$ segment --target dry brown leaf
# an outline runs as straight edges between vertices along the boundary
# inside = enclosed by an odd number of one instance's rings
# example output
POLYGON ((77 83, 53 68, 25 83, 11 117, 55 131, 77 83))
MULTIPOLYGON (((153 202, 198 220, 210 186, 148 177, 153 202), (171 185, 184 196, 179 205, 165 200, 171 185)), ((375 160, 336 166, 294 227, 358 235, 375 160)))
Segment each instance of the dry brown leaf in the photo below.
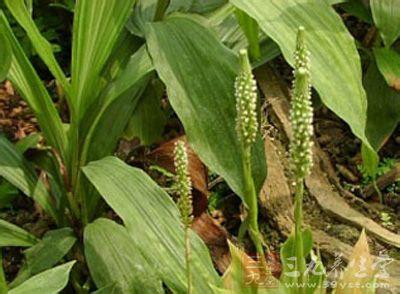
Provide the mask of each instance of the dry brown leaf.
POLYGON ((193 191, 193 197, 194 215, 199 216, 206 211, 208 204, 207 174, 207 170, 205 166, 198 157, 188 144, 185 136, 182 136, 166 142, 162 144, 154 150, 149 154, 149 159, 155 164, 162 167, 171 172, 174 172, 174 149, 176 141, 181 140, 185 141, 188 153, 189 167, 189 172, 192 182, 194 190, 193 191))
POLYGON ((373 282, 374 277, 375 273, 374 264, 374 258, 370 253, 368 244, 367 237, 364 230, 363 230, 358 241, 354 247, 353 251, 346 269, 342 274, 342 276, 338 282, 335 294, 364 294, 366 289, 365 284, 373 282))
POLYGON ((198 234, 210 250, 211 255, 212 259, 218 270, 222 273, 226 271, 231 261, 229 250, 228 241, 228 234, 226 230, 222 227, 211 217, 207 213, 203 213, 200 217, 196 218, 192 225, 192 229, 198 234))

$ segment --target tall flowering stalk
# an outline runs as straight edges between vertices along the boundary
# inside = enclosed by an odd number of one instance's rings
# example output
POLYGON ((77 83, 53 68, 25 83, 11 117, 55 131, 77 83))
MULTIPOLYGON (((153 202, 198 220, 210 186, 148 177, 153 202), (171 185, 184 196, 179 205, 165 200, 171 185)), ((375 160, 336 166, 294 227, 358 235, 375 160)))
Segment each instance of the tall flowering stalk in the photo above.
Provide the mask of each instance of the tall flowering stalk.
POLYGON ((251 152, 252 146, 255 142, 259 126, 257 118, 257 91, 256 82, 253 76, 247 52, 247 50, 241 50, 239 55, 240 59, 240 71, 235 83, 235 90, 237 114, 236 123, 236 130, 241 143, 243 158, 243 166, 245 182, 245 190, 244 201, 248 211, 248 215, 245 223, 248 227, 250 236, 262 260, 264 260, 264 254, 258 226, 258 199, 252 175, 251 164, 251 152))
POLYGON ((301 274, 299 278, 301 283, 306 269, 305 259, 303 252, 303 242, 302 231, 303 213, 302 209, 304 189, 304 179, 309 175, 312 164, 312 144, 313 128, 312 124, 313 120, 313 110, 311 100, 310 68, 309 55, 305 42, 304 28, 300 27, 298 32, 294 68, 294 80, 293 84, 290 116, 293 132, 293 136, 290 146, 291 161, 295 180, 295 236, 296 252, 297 270, 301 274))
POLYGON ((192 194, 191 190, 192 188, 191 182, 188 171, 188 157, 184 141, 178 141, 175 146, 174 153, 174 160, 176 176, 175 181, 175 187, 176 191, 179 196, 178 205, 180 211, 182 223, 184 227, 185 235, 185 253, 186 269, 188 288, 188 294, 192 294, 192 286, 191 261, 190 231, 190 227, 192 223, 193 219, 193 215, 192 194))

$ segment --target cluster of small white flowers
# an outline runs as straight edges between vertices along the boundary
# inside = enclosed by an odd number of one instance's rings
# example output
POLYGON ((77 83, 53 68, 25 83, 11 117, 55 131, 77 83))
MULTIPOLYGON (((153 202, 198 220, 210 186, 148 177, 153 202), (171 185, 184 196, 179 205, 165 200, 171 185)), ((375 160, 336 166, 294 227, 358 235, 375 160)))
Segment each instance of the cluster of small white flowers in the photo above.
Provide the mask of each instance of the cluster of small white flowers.
POLYGON ((308 175, 312 166, 312 149, 313 143, 312 139, 313 133, 313 111, 311 99, 311 89, 309 67, 309 53, 305 45, 304 38, 304 29, 300 27, 297 42, 297 46, 295 56, 295 64, 294 75, 295 79, 293 83, 290 117, 293 131, 293 137, 290 146, 290 150, 293 167, 296 178, 301 179, 308 175))
POLYGON ((175 176, 175 187, 176 191, 179 196, 178 205, 181 215, 182 221, 185 227, 189 227, 192 222, 193 218, 192 213, 193 215, 192 196, 191 191, 192 187, 191 182, 188 171, 188 157, 184 141, 177 141, 175 145, 174 154, 175 176))
POLYGON ((256 113, 257 105, 257 88, 255 79, 252 73, 246 50, 241 50, 240 53, 241 65, 240 72, 235 82, 235 86, 236 108, 237 112, 236 125, 236 129, 240 139, 245 146, 250 146, 255 142, 258 129, 257 112, 256 113))

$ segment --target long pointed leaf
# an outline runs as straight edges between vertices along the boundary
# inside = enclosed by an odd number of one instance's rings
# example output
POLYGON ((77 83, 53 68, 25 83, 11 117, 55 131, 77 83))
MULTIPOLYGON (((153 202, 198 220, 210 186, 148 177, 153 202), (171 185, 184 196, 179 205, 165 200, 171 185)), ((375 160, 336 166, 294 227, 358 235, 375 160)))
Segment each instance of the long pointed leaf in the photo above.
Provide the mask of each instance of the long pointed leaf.
MULTIPOLYGON (((146 49, 143 47, 134 54, 130 58, 126 66, 109 85, 100 98, 99 105, 91 112, 94 117, 88 116, 81 124, 87 128, 86 136, 82 136, 82 156, 80 160, 80 165, 83 166, 88 162, 99 159, 105 156, 112 154, 137 104, 141 95, 145 89, 148 82, 149 72, 153 71, 153 66, 146 49)), ((88 189, 84 194, 90 196, 87 200, 87 206, 88 214, 91 215, 96 206, 97 202, 99 198, 88 189)))
POLYGON ((30 233, 15 225, 0 219, 0 247, 13 246, 27 247, 35 245, 38 241, 38 239, 30 233))
POLYGON ((164 293, 161 281, 158 277, 157 273, 137 249, 133 241, 126 228, 110 220, 104 219, 98 219, 93 223, 88 225, 85 229, 84 236, 85 254, 91 274, 98 288, 106 287, 111 284, 116 288, 113 293, 164 293))
POLYGON ((70 262, 59 266, 41 273, 31 278, 16 288, 12 289, 7 293, 11 294, 54 294, 58 293, 63 289, 64 289, 68 282, 70 272, 75 262, 74 260, 70 262))
POLYGON ((40 181, 36 175, 34 168, 32 167, 8 140, 4 137, 0 135, 0 176, 4 177, 8 181, 23 192, 27 196, 31 197, 41 205, 44 210, 57 220, 57 213, 52 200, 42 181, 40 181))
MULTIPOLYGON (((3 268, 3 264, 1 262, 0 267, 0 294, 7 294, 8 292, 8 288, 7 283, 4 272, 3 268)), ((2 250, 0 248, 0 260, 3 260, 2 254, 2 250)))
POLYGON ((6 77, 10 68, 12 59, 12 50, 8 40, 4 33, 0 32, 0 81, 3 81, 6 77))
POLYGON ((370 0, 371 8, 374 21, 387 47, 390 47, 394 42, 400 35, 400 2, 397 0, 370 0))
MULTIPOLYGON (((147 260, 158 272, 161 278, 169 288, 178 293, 183 293, 187 291, 185 266, 184 231, 181 224, 177 207, 168 194, 146 175, 142 170, 130 167, 115 157, 108 157, 92 163, 83 168, 85 174, 107 202, 122 219, 136 247, 147 260)), ((218 286, 221 281, 214 269, 207 249, 199 237, 194 232, 191 236, 192 255, 193 285, 199 293, 212 293, 211 285, 218 286)))
POLYGON ((17 277, 9 286, 16 287, 32 276, 52 267, 62 259, 70 250, 75 243, 76 239, 71 228, 65 228, 61 229, 50 231, 45 234, 41 241, 24 252, 26 258, 26 262, 20 270, 17 277))
POLYGON ((372 62, 367 71, 364 82, 368 97, 368 112, 367 135, 371 143, 375 150, 379 150, 385 142, 391 135, 400 121, 400 93, 389 87, 388 86, 384 78, 379 71, 375 62, 372 62))
POLYGON ((28 104, 33 111, 45 136, 48 143, 60 152, 64 159, 66 158, 66 134, 59 115, 45 87, 23 51, 21 47, 13 33, 11 28, 3 12, 0 11, 0 30, 7 39, 11 47, 13 54, 11 66, 8 77, 13 83, 13 84, 18 90, 22 97, 28 104))
POLYGON ((104 92, 100 107, 95 118, 88 127, 89 131, 87 135, 82 143, 83 147, 83 164, 92 160, 96 160, 110 154, 113 150, 125 127, 143 92, 148 81, 148 75, 153 69, 151 61, 145 48, 143 47, 131 57, 126 67, 104 92))
MULTIPOLYGON (((206 165, 211 169, 222 176, 236 193, 243 197, 244 193, 244 181, 240 143, 235 129, 236 105, 234 94, 234 83, 238 68, 238 58, 220 43, 210 31, 194 20, 188 17, 176 16, 162 22, 148 24, 146 35, 149 51, 153 59, 154 65, 160 77, 166 85, 169 99, 184 126, 190 145, 206 165)), ((259 137, 253 152, 253 174, 258 192, 260 190, 265 178, 266 172, 263 143, 259 137)))
POLYGON ((374 50, 374 54, 376 59, 377 66, 384 77, 388 85, 392 88, 398 92, 400 92, 400 54, 393 50, 386 48, 380 48, 374 50))
POLYGON ((22 0, 5 0, 6 5, 20 25, 23 27, 32 43, 33 46, 38 54, 47 66, 54 76, 61 84, 64 89, 67 93, 67 96, 70 97, 71 93, 70 89, 70 85, 66 78, 53 53, 52 45, 42 36, 31 16, 31 13, 26 5, 26 1, 22 0))
POLYGON ((145 91, 142 95, 134 111, 124 132, 124 138, 131 140, 136 137, 139 138, 141 145, 150 145, 161 139, 162 133, 166 124, 167 118, 161 106, 161 99, 164 94, 164 84, 158 79, 152 79, 149 83, 145 91))
POLYGON ((100 88, 100 75, 117 41, 132 10, 135 0, 99 0, 95 1, 77 0, 75 7, 75 12, 73 34, 72 67, 72 84, 75 94, 75 105, 81 117, 95 100, 99 93, 100 88))

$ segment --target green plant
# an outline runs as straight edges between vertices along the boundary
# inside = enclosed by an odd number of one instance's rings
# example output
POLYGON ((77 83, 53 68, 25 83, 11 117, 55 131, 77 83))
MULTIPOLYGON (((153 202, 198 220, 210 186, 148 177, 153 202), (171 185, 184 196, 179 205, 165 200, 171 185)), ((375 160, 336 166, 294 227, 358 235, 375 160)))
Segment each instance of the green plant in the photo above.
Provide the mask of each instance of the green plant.
MULTIPOLYGON (((312 248, 312 235, 309 229, 303 230, 303 206, 304 184, 305 179, 310 173, 313 161, 313 109, 311 103, 310 59, 305 33, 306 34, 304 27, 300 27, 298 31, 295 55, 294 72, 290 117, 293 134, 290 143, 290 155, 294 181, 295 196, 294 213, 295 222, 294 231, 281 248, 281 256, 283 267, 282 283, 288 293, 313 293, 318 291, 322 291, 322 286, 325 278, 325 274, 316 275, 307 270, 307 260, 313 256, 312 248), (293 289, 287 286, 293 283, 300 287, 293 289), (291 277, 290 272, 298 273, 291 277), (290 265, 294 259, 294 268, 290 265)), ((314 260, 316 267, 325 272, 322 263, 317 256, 314 256, 314 260)))
POLYGON ((295 226, 296 270, 300 271, 299 282, 304 282, 303 279, 306 269, 304 252, 302 227, 303 221, 303 215, 302 208, 303 204, 304 184, 305 177, 309 175, 312 164, 313 124, 313 109, 311 105, 311 87, 309 70, 309 53, 306 46, 304 27, 300 27, 297 39, 297 45, 295 59, 295 65, 294 74, 295 78, 293 86, 292 105, 290 115, 293 132, 293 137, 291 141, 290 149, 295 185, 295 226))
MULTIPOLYGON (((354 40, 331 5, 340 2, 335 0, 313 1, 294 0, 282 1, 248 0, 208 0, 204 1, 130 0, 63 1, 68 11, 73 11, 71 75, 66 75, 56 59, 53 48, 31 16, 32 1, 5 0, 6 6, 26 34, 35 50, 62 89, 68 106, 67 119, 63 121, 51 98, 10 26, 11 16, 0 12, 0 77, 9 79, 35 114, 47 146, 40 157, 29 162, 15 145, 0 136, 0 175, 36 202, 53 220, 55 229, 48 231, 41 239, 5 221, 0 222, 0 245, 26 247, 25 262, 16 279, 7 284, 4 275, 0 275, 0 289, 14 293, 22 291, 33 293, 59 292, 66 286, 70 270, 71 280, 68 286, 80 294, 98 289, 97 293, 164 293, 166 288, 173 292, 213 293, 224 287, 224 279, 217 274, 204 243, 189 227, 190 213, 187 171, 181 169, 182 183, 180 206, 186 208, 182 213, 167 193, 139 168, 129 166, 112 155, 121 136, 125 134, 140 134, 143 144, 148 145, 157 139, 165 122, 143 112, 158 106, 165 89, 170 103, 184 129, 190 145, 208 167, 223 178, 234 193, 242 199, 248 213, 241 232, 247 229, 263 263, 263 248, 258 227, 258 196, 266 176, 264 145, 258 130, 256 85, 250 67, 264 63, 281 54, 295 67, 292 117, 294 136, 291 147, 296 181, 296 222, 294 233, 282 247, 281 254, 285 273, 290 269, 286 258, 297 257, 295 267, 301 274, 305 272, 305 262, 312 259, 323 270, 319 256, 313 253, 311 231, 302 229, 303 181, 311 165, 309 121, 311 117, 309 94, 311 81, 326 106, 343 119, 362 142, 364 160, 369 172, 373 171, 377 160, 377 151, 398 122, 398 112, 385 109, 389 116, 374 113, 379 107, 373 107, 382 91, 387 104, 397 104, 396 95, 387 87, 397 88, 398 54, 392 45, 400 33, 388 25, 397 21, 387 11, 399 9, 388 2, 371 1, 372 11, 384 44, 378 38, 366 79, 376 82, 362 85, 361 63, 354 40), (307 33, 307 47, 311 54, 309 69, 301 31, 297 42, 298 27, 303 25, 307 33), (109 206, 124 223, 103 218, 109 206), (240 49, 247 47, 251 55, 253 64, 240 49), (57 267, 59 263, 75 259, 80 261, 72 269, 73 261, 57 267), (136 125, 132 129, 124 131, 129 121, 136 125), (39 284, 41 288, 35 292, 31 289, 39 284), (182 228, 182 214, 186 224, 182 228)), ((239 276, 241 263, 237 256, 241 251, 231 245, 233 260, 230 272, 234 276, 231 290, 241 293, 266 292, 291 293, 320 291, 324 276, 307 275, 295 281, 312 280, 318 286, 298 289, 285 287, 285 277, 276 282, 279 288, 265 291, 256 287, 245 289, 239 276)))
POLYGON ((392 170, 396 164, 396 160, 391 158, 384 158, 384 159, 380 161, 378 165, 376 167, 373 173, 371 174, 370 170, 364 164, 360 165, 358 165, 358 169, 361 173, 362 177, 361 185, 365 187, 367 185, 372 183, 373 184, 377 194, 378 194, 381 205, 382 203, 383 205, 384 201, 382 193, 376 183, 377 178, 392 170))
MULTIPOLYGON (((178 15, 153 23, 155 13, 145 19, 141 30, 142 38, 130 34, 124 27, 131 13, 135 1, 77 1, 74 10, 74 18, 71 67, 71 76, 67 77, 56 60, 52 47, 37 28, 23 0, 14 1, 6 0, 6 7, 25 31, 37 53, 62 88, 69 109, 69 119, 63 122, 48 92, 16 39, 5 14, 0 15, 1 56, 4 57, 2 78, 9 78, 36 116, 43 136, 48 147, 41 160, 30 162, 4 137, 0 137, 0 175, 38 203, 59 228, 71 227, 63 238, 52 240, 54 249, 72 234, 74 242, 54 253, 43 256, 39 248, 50 246, 45 238, 23 245, 34 249, 26 258, 27 267, 19 273, 17 279, 4 286, 13 289, 29 277, 48 269, 63 260, 80 259, 84 255, 92 279, 86 277, 85 263, 81 262, 72 269, 71 284, 77 293, 85 293, 96 284, 97 288, 114 289, 122 292, 146 288, 150 291, 162 292, 161 281, 174 291, 183 292, 187 286, 185 270, 180 263, 187 247, 182 243, 185 232, 178 223, 178 210, 167 194, 142 172, 126 165, 114 158, 99 159, 112 154, 139 100, 148 101, 142 94, 156 70, 167 88, 170 101, 183 124, 192 146, 204 162, 224 177, 239 196, 245 195, 245 177, 242 165, 242 154, 238 152, 240 144, 235 133, 234 122, 235 105, 233 93, 225 90, 232 88, 236 74, 237 56, 225 48, 208 28, 195 18, 187 15, 178 15), (93 221, 105 212, 100 194, 124 221, 125 227, 104 219, 93 221), (191 87, 195 81, 186 74, 192 71, 192 61, 202 65, 198 67, 196 86, 191 87), (119 254, 126 251, 139 253, 121 265, 119 254), (212 111, 200 119, 192 121, 205 103, 212 111), (123 279, 125 273, 133 268, 142 267, 131 279, 123 279), (148 196, 129 206, 131 194, 148 196), (177 61, 182 55, 189 56, 180 67, 184 72, 176 71, 177 61), (42 258, 47 261, 33 270, 28 265, 42 258), (147 242, 132 242, 133 236, 141 236, 147 242), (115 203, 105 195, 121 200, 127 203, 115 203), (132 180, 129 190, 119 189, 132 180), (36 168, 47 177, 37 177, 36 168), (106 170, 107 180, 98 180, 106 170), (163 244, 163 251, 159 252, 159 244, 163 244), (207 87, 212 80, 213 88, 207 87), (119 242, 110 242, 109 237, 119 242), (115 243, 120 247, 115 252, 115 243), (226 137, 220 137, 221 130, 226 137), (150 270, 156 264, 157 270, 150 270), (206 52, 204 44, 208 44, 206 52), (179 102, 183 97, 183 105, 179 102)), ((207 292, 212 285, 218 285, 221 281, 212 266, 207 249, 198 237, 190 232, 192 269, 197 273, 193 278, 193 288, 207 292)), ((252 155, 255 162, 252 166, 258 192, 265 178, 265 162, 262 142, 258 136, 252 155)), ((22 246, 18 237, 15 243, 4 243, 10 246, 22 246)), ((158 4, 155 0, 151 8, 154 13, 158 4)), ((140 12, 134 11, 136 19, 140 12)))
POLYGON ((240 71, 235 83, 235 91, 237 112, 236 121, 236 129, 241 145, 241 151, 243 154, 242 164, 243 164, 245 187, 244 204, 246 206, 248 215, 242 226, 240 235, 243 235, 245 229, 248 229, 251 237, 262 261, 265 257, 258 225, 258 198, 252 174, 252 164, 251 160, 252 146, 256 140, 258 131, 257 102, 257 89, 256 82, 253 76, 246 49, 239 52, 240 64, 240 71))
POLYGON ((174 152, 174 161, 176 173, 175 185, 177 194, 179 195, 178 206, 180 211, 183 227, 184 225, 185 237, 185 259, 187 276, 187 280, 188 288, 187 293, 191 294, 193 292, 192 285, 191 258, 190 231, 190 227, 193 221, 193 214, 191 185, 191 181, 189 177, 188 170, 188 158, 184 141, 177 141, 174 152))

